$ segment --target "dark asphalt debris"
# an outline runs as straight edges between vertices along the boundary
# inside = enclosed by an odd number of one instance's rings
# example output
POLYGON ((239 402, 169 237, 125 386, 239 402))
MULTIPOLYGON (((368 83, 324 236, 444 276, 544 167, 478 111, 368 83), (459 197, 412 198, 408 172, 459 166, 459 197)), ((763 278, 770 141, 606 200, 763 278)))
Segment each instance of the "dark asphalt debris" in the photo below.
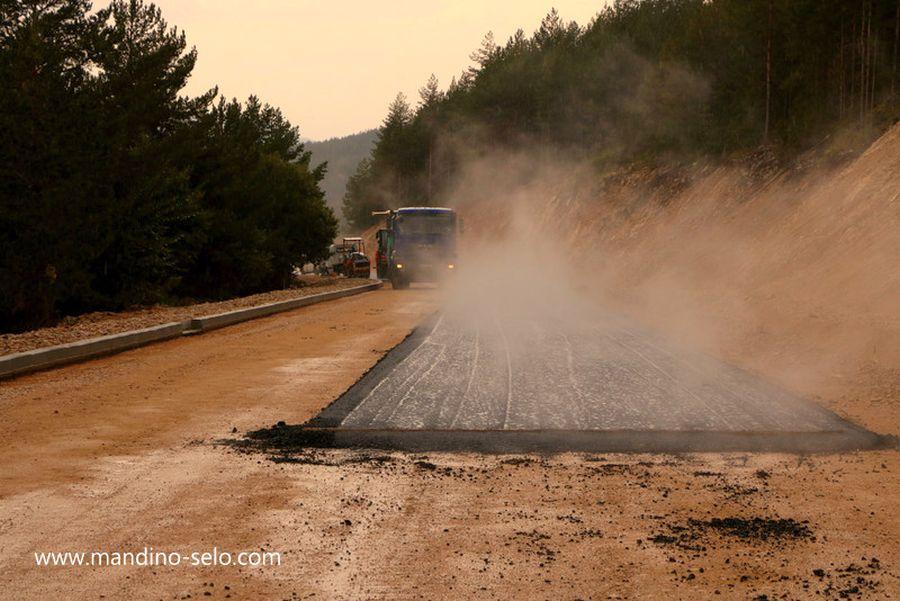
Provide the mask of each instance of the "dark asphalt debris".
POLYGON ((806 520, 799 522, 792 519, 755 517, 751 518, 727 517, 705 520, 689 519, 686 525, 674 524, 668 526, 668 532, 655 534, 648 539, 659 545, 669 545, 692 551, 701 551, 707 549, 703 543, 711 532, 752 542, 766 541, 771 542, 782 542, 792 540, 814 539, 813 533, 806 520))
POLYGON ((812 532, 808 526, 808 521, 798 522, 792 519, 773 519, 756 517, 749 519, 730 517, 728 518, 713 518, 707 521, 689 520, 693 526, 702 528, 713 529, 721 533, 745 539, 767 540, 772 539, 805 539, 812 538, 812 532))

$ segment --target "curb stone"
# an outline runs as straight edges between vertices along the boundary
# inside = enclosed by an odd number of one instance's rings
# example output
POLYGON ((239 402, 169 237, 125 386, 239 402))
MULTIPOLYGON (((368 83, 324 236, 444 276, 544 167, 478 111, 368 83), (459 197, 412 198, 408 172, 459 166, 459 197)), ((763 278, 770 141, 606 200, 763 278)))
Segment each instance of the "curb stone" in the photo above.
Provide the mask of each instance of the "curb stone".
POLYGON ((44 370, 113 354, 186 335, 193 335, 254 319, 326 301, 358 294, 380 288, 381 281, 355 287, 247 308, 214 315, 163 324, 146 328, 0 356, 0 380, 32 372, 44 370))

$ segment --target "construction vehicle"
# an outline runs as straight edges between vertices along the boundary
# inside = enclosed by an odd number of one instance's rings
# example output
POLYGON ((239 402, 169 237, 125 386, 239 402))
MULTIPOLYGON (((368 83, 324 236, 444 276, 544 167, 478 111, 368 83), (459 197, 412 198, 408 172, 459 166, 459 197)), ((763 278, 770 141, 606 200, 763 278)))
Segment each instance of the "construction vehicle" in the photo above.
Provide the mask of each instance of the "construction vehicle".
POLYGON ((365 251, 365 243, 363 239, 358 237, 344 237, 341 243, 331 245, 329 249, 329 257, 319 271, 324 274, 340 274, 350 277, 370 278, 371 263, 365 251))
POLYGON ((373 212, 372 215, 385 216, 385 227, 377 232, 376 270, 380 279, 389 279, 395 289, 407 288, 411 282, 438 282, 456 269, 457 235, 459 225, 456 212, 452 209, 440 207, 406 207, 401 209, 373 212))

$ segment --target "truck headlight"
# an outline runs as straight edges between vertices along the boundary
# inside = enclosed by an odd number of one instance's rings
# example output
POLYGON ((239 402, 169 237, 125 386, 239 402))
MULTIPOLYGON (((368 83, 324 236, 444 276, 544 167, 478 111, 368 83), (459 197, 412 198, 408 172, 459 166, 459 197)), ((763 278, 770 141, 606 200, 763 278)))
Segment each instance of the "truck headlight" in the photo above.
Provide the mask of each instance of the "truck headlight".
POLYGON ((447 267, 451 270, 455 268, 455 265, 453 263, 449 263, 447 267))
POLYGON ((401 269, 403 268, 403 264, 399 263, 397 263, 396 266, 397 269, 401 269))

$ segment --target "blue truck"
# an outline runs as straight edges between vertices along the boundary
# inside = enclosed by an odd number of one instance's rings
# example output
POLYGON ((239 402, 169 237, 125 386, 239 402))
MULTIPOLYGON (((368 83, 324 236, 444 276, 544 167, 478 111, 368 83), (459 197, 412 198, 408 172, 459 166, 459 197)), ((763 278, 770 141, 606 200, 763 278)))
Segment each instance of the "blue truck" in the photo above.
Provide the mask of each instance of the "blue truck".
POLYGON ((385 215, 385 227, 377 231, 376 267, 379 279, 389 279, 395 289, 407 288, 411 282, 439 282, 457 268, 457 236, 460 224, 454 209, 439 207, 406 207, 393 210, 373 212, 373 215, 385 215))

